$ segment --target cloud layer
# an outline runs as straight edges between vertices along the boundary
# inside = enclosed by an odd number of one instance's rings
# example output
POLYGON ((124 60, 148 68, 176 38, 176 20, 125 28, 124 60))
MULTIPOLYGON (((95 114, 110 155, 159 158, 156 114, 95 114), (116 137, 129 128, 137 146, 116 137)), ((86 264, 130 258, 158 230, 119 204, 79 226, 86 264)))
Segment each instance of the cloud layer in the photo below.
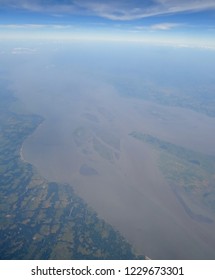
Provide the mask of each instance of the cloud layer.
POLYGON ((125 21, 139 19, 152 16, 178 13, 185 12, 195 12, 205 10, 215 10, 215 0, 143 0, 145 1, 137 0, 132 1, 128 0, 121 1, 113 0, 51 0, 0 0, 0 6, 4 6, 14 8, 24 9, 37 12, 56 13, 63 13, 93 16, 97 16, 112 20, 116 20, 125 21))

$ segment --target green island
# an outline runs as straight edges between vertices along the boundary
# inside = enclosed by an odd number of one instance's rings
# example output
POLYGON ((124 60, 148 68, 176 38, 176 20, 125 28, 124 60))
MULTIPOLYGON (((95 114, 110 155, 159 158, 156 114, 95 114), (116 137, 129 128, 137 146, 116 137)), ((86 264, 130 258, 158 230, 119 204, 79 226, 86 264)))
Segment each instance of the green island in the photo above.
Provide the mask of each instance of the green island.
POLYGON ((120 146, 120 140, 113 134, 104 130, 99 129, 98 127, 96 128, 87 128, 82 126, 78 126, 73 132, 73 137, 74 141, 79 149, 81 149, 81 152, 85 154, 89 154, 94 152, 96 153, 102 158, 110 162, 113 162, 119 158, 120 146))
POLYGON ((74 192, 72 186, 59 184, 55 182, 49 182, 40 176, 33 166, 22 160, 20 152, 24 141, 37 127, 44 119, 37 115, 27 113, 13 95, 1 86, 0 93, 0 206, 0 259, 144 259, 144 256, 137 256, 130 245, 121 235, 102 219, 78 196, 74 192))
MULTIPOLYGON (((195 216, 188 207, 184 201, 188 198, 208 211, 213 214, 215 213, 215 157, 182 147, 160 139, 151 135, 134 131, 129 134, 136 139, 141 141, 149 145, 158 152, 158 166, 170 184, 179 201, 190 216, 195 217, 195 216)), ((199 220, 211 222, 213 221, 201 217, 196 217, 199 220)))
POLYGON ((113 82, 120 95, 124 97, 131 98, 137 98, 155 103, 161 105, 172 107, 178 107, 192 110, 196 112, 204 114, 210 117, 215 117, 215 105, 214 86, 211 88, 210 86, 194 85, 184 87, 183 85, 171 86, 166 85, 161 86, 154 82, 144 81, 141 76, 140 80, 137 78, 127 77, 125 82, 124 78, 120 80, 117 75, 117 81, 113 77, 113 82))

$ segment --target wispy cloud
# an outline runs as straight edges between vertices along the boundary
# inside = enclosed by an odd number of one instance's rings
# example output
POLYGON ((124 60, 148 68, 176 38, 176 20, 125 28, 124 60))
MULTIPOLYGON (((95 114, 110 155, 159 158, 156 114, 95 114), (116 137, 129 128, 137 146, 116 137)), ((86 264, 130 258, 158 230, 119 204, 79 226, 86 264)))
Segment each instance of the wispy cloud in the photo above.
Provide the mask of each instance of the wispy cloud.
POLYGON ((171 23, 161 23, 159 24, 155 24, 151 26, 150 25, 150 29, 155 30, 170 30, 175 28, 181 26, 181 24, 171 23))
POLYGON ((150 25, 144 25, 134 26, 133 29, 137 31, 147 31, 147 30, 149 31, 164 30, 162 31, 171 30, 185 25, 183 24, 173 23, 165 22, 163 23, 156 24, 150 25))
POLYGON ((40 29, 45 27, 48 25, 36 24, 2 24, 1 23, 0 28, 5 29, 40 29))
POLYGON ((112 20, 118 20, 125 21, 139 19, 152 16, 169 14, 173 14, 183 12, 193 12, 212 9, 215 9, 215 0, 149 0, 145 1, 141 0, 132 0, 134 1, 126 0, 123 1, 111 0, 52 0, 54 1, 47 0, 0 0, 0 6, 9 6, 15 8, 20 8, 33 11, 40 11, 60 14, 63 13, 69 13, 82 15, 92 15, 101 17, 106 18, 112 20))
POLYGON ((36 52, 38 50, 30 48, 16 47, 18 48, 14 48, 11 53, 16 55, 19 54, 32 54, 36 52))
POLYGON ((74 28, 76 27, 72 25, 68 25, 62 24, 63 25, 57 24, 1 24, 0 27, 0 29, 17 30, 23 30, 21 29, 28 30, 33 30, 50 29, 56 29, 60 30, 61 29, 65 29, 65 30, 74 28))
POLYGON ((132 20, 139 19, 152 16, 169 14, 173 14, 183 12, 192 12, 210 9, 215 9, 215 0, 204 0, 206 1, 198 0, 179 0, 181 1, 175 0, 156 0, 154 1, 123 1, 117 2, 107 1, 103 2, 97 1, 88 1, 90 2, 83 1, 79 1, 79 6, 80 4, 84 7, 98 15, 112 20, 132 20))
POLYGON ((56 14, 59 16, 62 13, 66 13, 77 12, 78 10, 76 6, 73 2, 74 1, 66 0, 61 0, 63 1, 57 0, 52 0, 54 1, 46 0, 0 0, 0 6, 2 7, 6 7, 16 9, 22 9, 31 11, 36 12, 48 12, 56 14))

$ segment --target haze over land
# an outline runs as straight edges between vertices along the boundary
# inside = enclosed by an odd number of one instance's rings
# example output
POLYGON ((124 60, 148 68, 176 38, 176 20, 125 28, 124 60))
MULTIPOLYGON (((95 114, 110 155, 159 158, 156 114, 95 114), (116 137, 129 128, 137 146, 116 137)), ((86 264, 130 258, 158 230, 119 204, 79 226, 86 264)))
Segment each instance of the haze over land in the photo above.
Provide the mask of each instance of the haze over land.
MULTIPOLYGON (((72 27, 65 24, 66 15, 58 27, 62 32, 53 32, 52 28, 57 29, 53 14, 48 16, 53 21, 50 26, 45 22, 48 17, 37 19, 36 26, 30 26, 28 21, 18 27, 5 24, 1 29, 10 30, 8 37, 18 33, 17 28, 23 31, 18 39, 4 42, 0 48, 1 68, 1 76, 10 90, 22 104, 17 110, 22 114, 36 114, 44 119, 33 133, 24 141, 21 151, 22 159, 36 167, 39 174, 50 182, 69 185, 99 216, 121 234, 133 247, 137 254, 146 255, 153 259, 214 259, 215 229, 215 145, 215 124, 214 41, 205 39, 211 34, 210 19, 213 14, 213 3, 206 0, 206 7, 198 6, 189 8, 184 0, 174 16, 159 9, 148 8, 148 13, 130 12, 127 7, 121 14, 116 13, 121 6, 107 10, 105 4, 102 9, 89 8, 90 13, 100 13, 95 18, 98 24, 105 25, 107 37, 103 36, 90 25, 86 33, 87 24, 82 23, 79 32, 70 33, 72 27), (191 29, 184 36, 183 21, 186 17, 186 13, 179 18, 178 13, 197 9, 192 21, 197 25, 197 10, 208 9, 208 22, 196 29, 201 30, 198 41, 195 36, 188 39, 191 29), (147 18, 145 23, 139 26, 139 22, 123 27, 113 28, 113 20, 117 24, 122 21, 139 20, 147 18), (154 15, 161 17, 166 16, 175 22, 150 22, 149 18, 154 15), (35 30, 35 38, 31 35, 29 40, 23 40, 30 30, 35 30), (39 34, 39 23, 45 25, 43 34, 39 34), (131 33, 136 35, 128 36, 127 31, 131 33), (112 22, 108 26, 107 19, 112 22), (45 34, 49 34, 46 41, 45 34), (111 27, 108 33, 107 26, 111 27)), ((41 4, 36 1, 36 13, 41 13, 41 4)), ((30 5, 27 9, 31 11, 33 18, 33 9, 30 5)), ((47 4, 45 13, 51 8, 47 4)), ((2 30, 2 37, 7 37, 2 30)), ((191 20, 186 26, 191 26, 191 20)))

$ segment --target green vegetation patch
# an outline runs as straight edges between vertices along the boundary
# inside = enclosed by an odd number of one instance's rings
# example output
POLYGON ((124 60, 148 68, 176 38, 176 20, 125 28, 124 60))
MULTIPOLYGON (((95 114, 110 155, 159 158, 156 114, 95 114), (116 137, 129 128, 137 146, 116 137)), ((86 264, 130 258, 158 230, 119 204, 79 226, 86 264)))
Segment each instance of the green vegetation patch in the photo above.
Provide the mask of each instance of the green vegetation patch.
POLYGON ((131 132, 130 135, 136 139, 148 144, 159 152, 159 167, 162 172, 172 185, 176 185, 183 191, 192 199, 199 201, 210 210, 215 211, 215 185, 214 181, 215 175, 215 157, 197 152, 171 143, 160 139, 151 135, 138 132, 131 132))
POLYGON ((161 105, 173 107, 179 107, 189 109, 199 113, 201 113, 211 117, 215 117, 215 105, 214 84, 205 86, 201 85, 193 85, 184 87, 182 84, 175 86, 169 86, 169 83, 162 86, 154 82, 144 81, 141 75, 141 79, 134 77, 130 77, 125 81, 125 77, 121 77, 121 80, 117 75, 117 80, 113 79, 112 83, 114 84, 118 91, 120 95, 124 97, 131 98, 137 98, 153 102, 161 105))

